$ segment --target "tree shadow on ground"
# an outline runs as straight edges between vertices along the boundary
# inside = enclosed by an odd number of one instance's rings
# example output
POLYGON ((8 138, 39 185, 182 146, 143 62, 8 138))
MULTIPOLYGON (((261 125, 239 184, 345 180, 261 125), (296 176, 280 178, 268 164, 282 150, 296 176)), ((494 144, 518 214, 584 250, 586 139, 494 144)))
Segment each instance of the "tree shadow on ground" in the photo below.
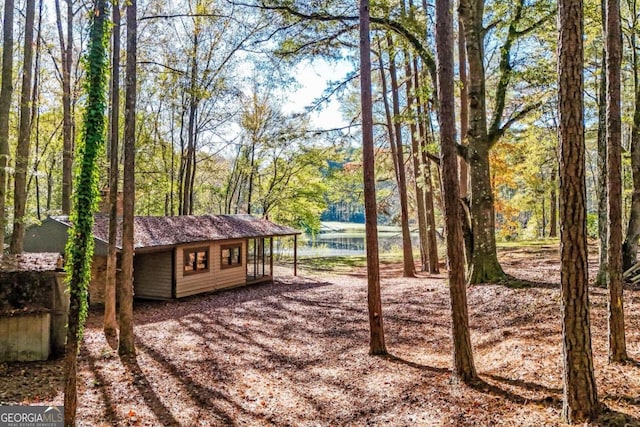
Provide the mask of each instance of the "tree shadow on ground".
POLYGON ((450 370, 446 368, 434 367, 425 365, 404 359, 404 358, 389 353, 383 356, 383 358, 391 362, 410 367, 416 369, 436 374, 447 374, 451 372, 450 370))
POLYGON ((159 422, 166 426, 179 426, 180 424, 174 417, 171 412, 163 403, 159 397, 155 393, 151 384, 140 367, 135 356, 121 356, 120 359, 122 363, 130 372, 133 378, 133 384, 144 399, 148 406, 156 416, 159 422))
POLYGON ((637 368, 640 368, 640 360, 637 360, 632 358, 628 358, 625 362, 626 365, 637 368))
MULTIPOLYGON (((397 351, 385 359, 366 356, 367 329, 366 288, 364 281, 351 286, 340 278, 323 277, 298 279, 290 278, 270 284, 245 288, 162 303, 141 303, 135 313, 144 317, 136 326, 136 343, 140 352, 138 374, 135 367, 128 367, 133 386, 126 389, 149 409, 140 408, 141 416, 171 425, 164 411, 182 423, 191 414, 212 425, 247 424, 308 425, 364 425, 369 424, 414 425, 402 416, 420 412, 429 420, 422 425, 468 425, 460 414, 467 410, 474 413, 476 425, 494 425, 500 417, 516 421, 515 406, 539 421, 546 416, 559 417, 562 393, 557 368, 541 371, 529 360, 546 362, 560 350, 561 334, 557 305, 558 285, 532 283, 545 289, 515 292, 501 285, 473 287, 470 291, 473 330, 477 333, 474 349, 482 349, 482 381, 473 387, 450 385, 450 317, 447 288, 439 282, 412 279, 396 290, 397 281, 387 282, 384 316, 388 323, 387 341, 397 351), (506 362, 489 351, 505 340, 499 354, 510 358, 515 347, 519 352, 506 362), (380 387, 371 387, 379 371, 390 375, 380 387), (141 366, 146 376, 138 385, 141 366), (143 387, 156 396, 144 395, 143 387)), ((616 409, 638 415, 633 397, 619 397, 620 390, 610 385, 602 400, 616 409)), ((104 365, 98 349, 93 352, 98 370, 109 379, 108 365, 104 365)), ((110 397, 118 406, 132 397, 117 390, 110 397)), ((607 419, 625 419, 632 426, 637 421, 617 411, 607 419)), ((532 280, 551 280, 545 272, 532 280)), ((626 369, 635 375, 637 363, 626 369)), ((126 422, 118 411, 116 422, 126 422)), ((597 426, 614 425, 601 422, 597 426)))
POLYGON ((50 401, 54 399, 58 391, 64 386, 63 373, 64 356, 55 356, 46 361, 20 362, 0 362, 0 405, 23 403, 38 400, 50 401))
POLYGON ((549 396, 546 398, 553 399, 558 398, 562 393, 562 389, 558 388, 553 388, 544 386, 539 384, 526 381, 508 378, 501 376, 493 374, 482 374, 482 376, 489 378, 495 381, 499 382, 513 386, 519 387, 530 391, 548 393, 555 395, 555 397, 549 396))
MULTIPOLYGON (((546 407, 560 408, 561 404, 561 401, 558 396, 550 395, 535 399, 525 397, 490 383, 480 378, 479 380, 471 384, 470 387, 480 392, 504 399, 520 405, 530 404, 534 404, 546 407)), ((544 390, 550 390, 541 385, 530 383, 522 383, 522 385, 525 389, 537 391, 544 390)), ((508 379, 502 379, 508 381, 508 379)))
MULTIPOLYGON (((562 392, 562 390, 556 389, 551 389, 541 385, 517 380, 513 380, 494 375, 485 375, 497 381, 524 388, 530 391, 553 393, 544 397, 537 399, 533 399, 522 396, 487 382, 482 379, 468 385, 472 388, 480 392, 505 399, 518 404, 537 404, 549 407, 560 407, 560 398, 556 395, 562 392)), ((416 369, 441 375, 448 374, 452 374, 451 369, 428 366, 401 358, 392 354, 389 354, 383 357, 391 362, 411 367, 416 369)))
POLYGON ((208 301, 228 299, 230 304, 237 305, 254 300, 258 300, 281 295, 285 293, 302 291, 320 287, 329 286, 334 284, 325 281, 306 278, 303 282, 280 279, 271 282, 249 285, 239 288, 223 289, 203 294, 199 294, 177 299, 160 301, 156 300, 134 300, 134 311, 144 315, 136 317, 136 326, 167 320, 165 315, 160 309, 166 306, 171 305, 171 314, 174 319, 189 315, 202 310, 202 305, 206 306, 208 301), (158 316, 148 315, 154 311, 158 311, 158 316))
POLYGON ((610 409, 605 407, 600 415, 597 419, 593 421, 591 425, 598 427, 640 427, 640 419, 636 418, 624 413, 610 409))
POLYGON ((96 364, 97 359, 91 354, 85 346, 81 346, 80 355, 80 359, 88 365, 89 369, 94 377, 93 386, 99 389, 102 400, 104 403, 105 418, 115 423, 118 421, 117 416, 113 409, 115 405, 109 394, 107 387, 108 381, 98 368, 96 364))
MULTIPOLYGON (((165 356, 155 349, 147 345, 138 337, 136 337, 136 347, 143 351, 168 371, 175 380, 179 381, 181 385, 185 388, 190 398, 198 405, 200 409, 214 415, 222 425, 235 425, 234 419, 215 401, 221 401, 235 407, 235 409, 244 413, 249 416, 253 415, 242 407, 238 405, 227 395, 222 392, 200 384, 192 378, 188 372, 178 366, 165 356)), ((254 419, 260 418, 254 415, 254 419)))
POLYGON ((559 289, 560 286, 559 283, 545 282, 529 281, 531 280, 522 279, 509 274, 507 274, 505 279, 498 283, 512 289, 538 288, 547 289, 559 289))
MULTIPOLYGON (((522 404, 538 404, 547 407, 552 407, 558 409, 562 409, 562 396, 563 390, 559 388, 551 388, 538 384, 521 380, 512 379, 493 374, 482 374, 482 376, 498 382, 522 388, 530 391, 537 392, 548 393, 543 399, 528 399, 494 385, 482 380, 471 386, 477 390, 510 400, 515 403, 522 404)), ((603 409, 601 415, 595 420, 588 424, 595 427, 640 427, 640 420, 634 417, 619 411, 613 410, 603 405, 603 409)), ((639 402, 638 399, 630 396, 619 396, 605 395, 600 397, 601 401, 608 400, 619 402, 623 401, 628 404, 637 406, 639 402)))

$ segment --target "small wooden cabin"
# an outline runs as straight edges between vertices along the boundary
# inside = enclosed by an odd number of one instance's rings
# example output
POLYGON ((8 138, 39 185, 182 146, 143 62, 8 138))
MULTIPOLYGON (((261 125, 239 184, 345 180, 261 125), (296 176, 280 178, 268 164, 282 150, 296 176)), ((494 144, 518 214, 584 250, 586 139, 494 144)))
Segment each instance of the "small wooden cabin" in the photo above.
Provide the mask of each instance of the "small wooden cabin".
MULTIPOLYGON (((244 215, 203 215, 199 216, 136 216, 134 226, 134 293, 136 297, 150 299, 172 299, 220 289, 273 280, 273 254, 274 238, 294 235, 294 240, 300 232, 292 228, 276 224, 265 219, 244 215)), ((68 230, 71 225, 67 216, 51 216, 40 225, 27 229, 25 239, 25 252, 64 252, 68 230)), ((96 215, 94 227, 94 261, 92 267, 92 280, 89 290, 92 304, 104 302, 104 286, 106 278, 106 258, 108 246, 108 216, 96 215)), ((117 248, 121 250, 121 239, 118 235, 117 248)))

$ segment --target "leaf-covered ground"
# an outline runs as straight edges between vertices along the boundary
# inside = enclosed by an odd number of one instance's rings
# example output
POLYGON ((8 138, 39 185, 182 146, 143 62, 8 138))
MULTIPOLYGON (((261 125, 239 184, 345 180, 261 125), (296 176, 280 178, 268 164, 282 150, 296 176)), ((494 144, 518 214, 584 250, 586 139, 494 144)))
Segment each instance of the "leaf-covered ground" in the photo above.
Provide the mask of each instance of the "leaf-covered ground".
MULTIPOLYGON (((314 426, 363 425, 416 426, 558 426, 562 406, 559 268, 557 249, 545 248, 513 248, 500 255, 506 271, 520 280, 518 289, 499 285, 474 286, 468 289, 470 316, 476 366, 483 382, 473 387, 452 383, 449 307, 445 275, 423 275, 414 279, 401 278, 401 265, 383 264, 383 311, 389 357, 369 357, 365 270, 355 267, 338 275, 303 270, 298 278, 284 277, 274 283, 242 288, 170 302, 139 302, 135 307, 138 362, 123 362, 102 336, 100 312, 91 313, 80 359, 79 425, 93 426, 130 425, 153 426, 168 425, 195 426, 240 425, 314 426)), ((640 426, 640 290, 627 289, 625 299, 628 353, 635 361, 624 365, 607 365, 606 289, 591 289, 593 343, 598 390, 601 401, 609 409, 596 425, 640 426)), ((0 365, 0 402, 62 404, 61 360, 42 363, 0 365)))

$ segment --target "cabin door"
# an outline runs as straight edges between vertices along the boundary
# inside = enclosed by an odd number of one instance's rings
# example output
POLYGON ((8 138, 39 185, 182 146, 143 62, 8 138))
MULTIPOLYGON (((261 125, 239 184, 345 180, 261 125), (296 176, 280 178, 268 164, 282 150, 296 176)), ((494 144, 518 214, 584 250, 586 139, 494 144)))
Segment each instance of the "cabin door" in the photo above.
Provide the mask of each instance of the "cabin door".
POLYGON ((249 239, 247 247, 248 252, 247 255, 247 277, 248 281, 258 280, 260 278, 264 275, 264 239, 260 238, 253 239, 249 239))
POLYGON ((247 249, 247 282, 262 280, 260 279, 271 277, 271 255, 270 238, 255 238, 248 240, 247 249))

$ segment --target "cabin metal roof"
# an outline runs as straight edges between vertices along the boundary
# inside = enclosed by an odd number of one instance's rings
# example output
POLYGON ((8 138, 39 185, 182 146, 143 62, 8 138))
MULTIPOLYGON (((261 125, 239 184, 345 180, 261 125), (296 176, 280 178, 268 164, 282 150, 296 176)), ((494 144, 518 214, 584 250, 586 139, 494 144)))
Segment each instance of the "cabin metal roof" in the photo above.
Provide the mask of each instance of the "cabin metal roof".
MULTIPOLYGON (((247 215, 190 215, 188 216, 135 216, 134 221, 134 249, 138 249, 178 245, 179 244, 261 237, 289 236, 302 233, 291 227, 276 224, 268 220, 247 215)), ((93 234, 96 239, 108 243, 108 234, 109 218, 105 215, 95 215, 93 234)), ((71 227, 68 216, 54 216, 50 218, 71 227)), ((121 249, 121 230, 122 218, 119 218, 117 247, 121 249)))

